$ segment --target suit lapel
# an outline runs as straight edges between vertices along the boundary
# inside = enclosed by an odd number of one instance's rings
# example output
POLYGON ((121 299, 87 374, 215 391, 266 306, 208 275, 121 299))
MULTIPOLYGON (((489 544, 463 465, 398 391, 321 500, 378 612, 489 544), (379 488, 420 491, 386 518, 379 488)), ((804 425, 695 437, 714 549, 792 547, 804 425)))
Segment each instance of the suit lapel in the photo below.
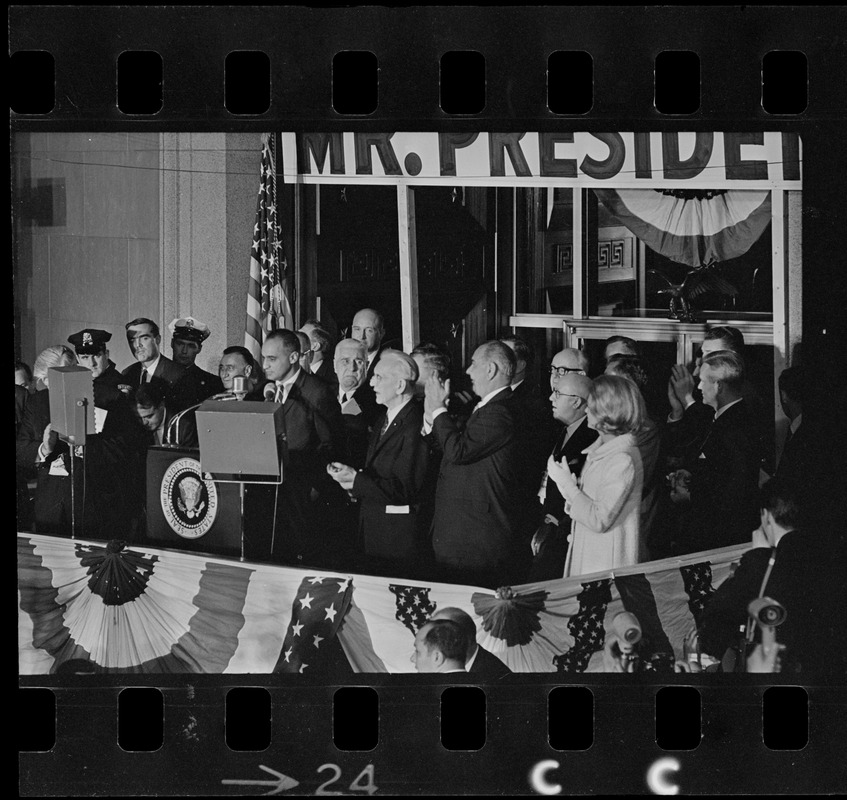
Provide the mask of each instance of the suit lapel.
POLYGON ((378 420, 379 426, 375 425, 371 440, 367 460, 369 464, 376 453, 402 426, 402 422, 411 410, 414 400, 410 400, 397 415, 391 423, 384 434, 380 436, 380 432, 383 421, 382 417, 378 420))
POLYGON ((295 399, 300 396, 302 386, 305 381, 305 373, 301 368, 299 373, 293 384, 288 392, 287 396, 283 405, 284 413, 288 413, 289 409, 293 406, 295 399))

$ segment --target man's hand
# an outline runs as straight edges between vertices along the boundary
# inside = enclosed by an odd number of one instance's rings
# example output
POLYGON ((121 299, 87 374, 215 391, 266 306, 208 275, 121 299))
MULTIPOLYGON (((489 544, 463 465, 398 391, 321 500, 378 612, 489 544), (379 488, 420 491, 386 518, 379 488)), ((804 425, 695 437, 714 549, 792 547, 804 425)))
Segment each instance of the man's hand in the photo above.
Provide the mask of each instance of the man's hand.
POLYGON ((684 410, 694 401, 693 392, 696 387, 695 379, 691 374, 686 366, 682 364, 675 364, 672 368, 670 380, 670 387, 684 410))
POLYGON ((45 457, 46 456, 51 454, 55 448, 58 438, 57 432, 53 431, 51 423, 48 423, 44 430, 42 444, 45 457))
POLYGON ((327 467, 327 471, 330 476, 344 488, 348 488, 344 483, 349 483, 351 488, 356 475, 356 470, 349 466, 338 462, 332 462, 327 467))
POLYGON ((668 381, 667 394, 671 408, 670 417, 671 420, 676 421, 682 418, 684 410, 684 408, 675 391, 672 379, 668 381))
POLYGON ((446 379, 443 384, 436 374, 432 373, 428 378, 425 385, 425 401, 424 406, 425 416, 428 422, 431 422, 433 413, 439 408, 446 408, 446 401, 450 394, 450 379, 446 379))

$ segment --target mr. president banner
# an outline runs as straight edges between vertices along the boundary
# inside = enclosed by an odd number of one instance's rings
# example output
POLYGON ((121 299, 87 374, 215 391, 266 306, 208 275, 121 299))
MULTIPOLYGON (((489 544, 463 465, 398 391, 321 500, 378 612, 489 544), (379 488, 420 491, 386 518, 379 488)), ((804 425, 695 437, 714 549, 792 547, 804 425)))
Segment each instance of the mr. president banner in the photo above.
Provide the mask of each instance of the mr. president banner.
POLYGON ((602 670, 602 650, 612 618, 623 609, 636 614, 651 651, 682 657, 682 643, 714 590, 723 582, 748 546, 725 548, 609 572, 514 587, 500 594, 478 587, 290 568, 136 546, 18 534, 19 670, 22 675, 55 673, 69 660, 90 662, 90 670, 101 673, 274 673, 322 674, 332 659, 346 658, 346 669, 366 673, 411 673, 414 633, 438 609, 456 606, 471 615, 477 626, 479 644, 503 660, 515 672, 580 673, 602 670))

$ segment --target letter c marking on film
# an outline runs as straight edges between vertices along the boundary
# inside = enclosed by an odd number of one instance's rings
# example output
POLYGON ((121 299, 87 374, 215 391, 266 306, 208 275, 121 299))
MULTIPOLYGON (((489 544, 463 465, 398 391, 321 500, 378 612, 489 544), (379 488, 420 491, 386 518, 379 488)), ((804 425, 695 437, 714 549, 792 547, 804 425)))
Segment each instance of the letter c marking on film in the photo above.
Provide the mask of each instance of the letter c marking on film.
POLYGON ((653 793, 663 795, 675 795, 679 793, 679 785, 670 782, 669 777, 669 773, 674 773, 680 771, 680 762, 674 758, 666 757, 657 760, 650 767, 647 774, 647 782, 650 789, 653 793))
POLYGON ((562 793, 562 786, 559 784, 552 784, 547 781, 546 774, 553 770, 558 769, 560 765, 557 761, 548 759, 538 762, 531 771, 530 776, 530 783, 534 791, 543 795, 554 795, 562 793))

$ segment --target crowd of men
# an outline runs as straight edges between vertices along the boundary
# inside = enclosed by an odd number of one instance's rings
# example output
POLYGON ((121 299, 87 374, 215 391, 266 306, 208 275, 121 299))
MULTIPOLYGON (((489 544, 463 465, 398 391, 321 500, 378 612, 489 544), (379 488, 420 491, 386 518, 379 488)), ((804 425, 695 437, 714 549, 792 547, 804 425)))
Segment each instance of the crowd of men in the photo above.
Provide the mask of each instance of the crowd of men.
MULTIPOLYGON (((533 349, 517 335, 478 346, 466 371, 470 391, 452 390, 450 358, 439 346, 423 342, 408 354, 386 343, 383 316, 374 309, 361 309, 351 320, 350 336, 337 342, 319 320, 308 320, 299 331, 276 330, 266 335, 260 364, 240 345, 224 349, 217 376, 201 369, 194 363, 210 333, 207 325, 189 316, 170 324, 172 359, 161 352, 162 333, 154 321, 141 317, 126 324, 126 338, 136 361, 119 373, 109 355, 109 332, 86 328, 39 355, 32 377, 45 391, 16 390, 19 525, 41 532, 143 541, 145 531, 145 456, 150 445, 198 446, 194 409, 207 398, 281 403, 285 424, 285 471, 281 486, 250 486, 245 506, 245 546, 248 559, 492 587, 561 578, 572 531, 566 503, 545 469, 550 456, 567 465, 577 479, 597 433, 587 416, 593 368, 584 352, 568 347, 552 356, 548 385, 532 385, 533 349), (55 436, 49 417, 49 368, 75 363, 92 370, 95 405, 106 419, 81 452, 55 436), (26 485, 37 480, 32 506, 28 502, 26 485)), ((763 451, 760 404, 745 372, 743 337, 737 329, 723 326, 708 330, 695 365, 674 365, 666 392, 671 414, 661 419, 654 412, 635 437, 644 468, 640 522, 643 557, 653 559, 748 542, 763 525, 759 492, 763 451)), ((782 406, 792 424, 776 472, 782 486, 800 486, 811 454, 802 422, 804 375, 794 366, 779 377, 782 406)), ((617 335, 606 342, 603 371, 632 380, 647 399, 647 370, 635 341, 617 335)), ((455 631, 432 623, 418 633, 424 651, 429 637, 454 638, 455 631)), ((27 365, 15 364, 17 385, 27 365)))

